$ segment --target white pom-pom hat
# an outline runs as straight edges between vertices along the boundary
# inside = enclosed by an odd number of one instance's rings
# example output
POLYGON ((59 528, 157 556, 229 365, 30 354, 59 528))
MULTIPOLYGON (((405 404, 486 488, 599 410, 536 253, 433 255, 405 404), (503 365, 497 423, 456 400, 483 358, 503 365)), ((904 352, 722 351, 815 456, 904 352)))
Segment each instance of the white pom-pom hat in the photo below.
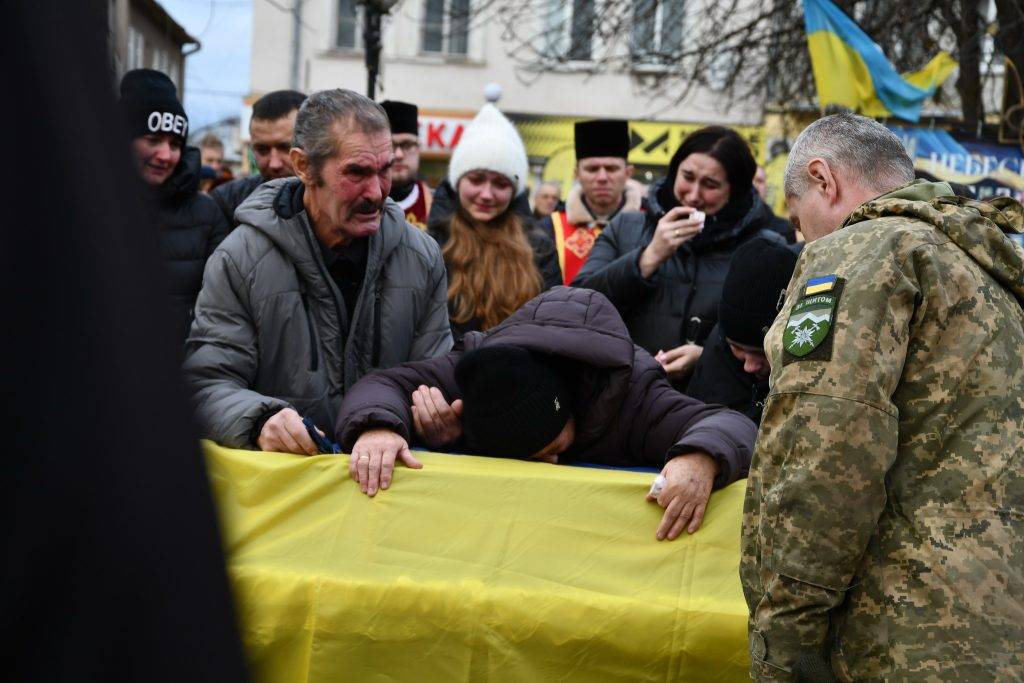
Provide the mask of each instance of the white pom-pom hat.
POLYGON ((460 178, 471 170, 486 170, 496 172, 505 176, 515 185, 517 194, 525 190, 527 185, 528 163, 525 147, 513 124, 492 103, 486 103, 465 130, 452 155, 448 170, 448 180, 455 189, 460 178))

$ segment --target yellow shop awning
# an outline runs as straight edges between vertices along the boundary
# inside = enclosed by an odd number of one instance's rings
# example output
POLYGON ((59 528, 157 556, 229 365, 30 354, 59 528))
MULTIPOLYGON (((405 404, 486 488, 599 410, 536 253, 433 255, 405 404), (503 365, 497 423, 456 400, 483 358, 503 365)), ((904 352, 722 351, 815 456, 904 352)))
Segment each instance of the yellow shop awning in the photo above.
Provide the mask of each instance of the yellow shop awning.
MULTIPOLYGON (((513 116, 516 127, 522 138, 528 154, 533 160, 544 159, 543 179, 561 182, 565 190, 571 185, 576 161, 574 149, 574 122, 584 119, 580 117, 553 117, 513 116)), ((630 163, 647 166, 667 166, 672 156, 687 135, 710 124, 697 122, 661 122, 637 120, 629 122, 631 140, 630 163)), ((761 161, 766 157, 764 126, 733 126, 750 144, 754 157, 761 161)))

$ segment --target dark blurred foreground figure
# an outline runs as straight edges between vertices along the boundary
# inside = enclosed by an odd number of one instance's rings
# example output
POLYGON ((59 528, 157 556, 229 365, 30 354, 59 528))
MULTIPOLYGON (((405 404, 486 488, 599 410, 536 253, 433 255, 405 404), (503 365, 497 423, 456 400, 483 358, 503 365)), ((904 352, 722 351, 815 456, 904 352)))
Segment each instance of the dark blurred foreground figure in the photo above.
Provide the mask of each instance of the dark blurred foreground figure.
POLYGON ((0 258, 0 287, 11 362, 5 367, 2 409, 6 440, 0 475, 0 533, 4 556, 0 564, 0 657, 5 681, 241 681, 245 677, 213 506, 170 335, 171 324, 164 313, 156 235, 147 230, 136 198, 141 188, 116 125, 113 86, 102 38, 108 32, 100 3, 15 3, 8 8, 3 27, 3 86, 10 92, 33 92, 32 107, 3 107, 0 119, 5 130, 19 132, 9 140, 24 172, 49 179, 62 189, 9 204, 5 221, 33 228, 6 231, 0 258), (36 39, 40 25, 76 59, 67 60, 36 39), (35 254, 44 255, 49 269, 60 276, 40 278, 35 254))
POLYGON ((696 401, 672 389, 657 361, 630 341, 622 319, 604 296, 589 290, 558 287, 538 296, 488 333, 472 332, 464 338, 462 348, 430 360, 412 363, 370 375, 354 386, 342 405, 336 428, 344 449, 351 449, 350 472, 366 494, 374 495, 379 487, 388 488, 396 456, 405 460, 414 434, 429 448, 539 460, 552 463, 580 460, 612 465, 659 467, 667 481, 657 502, 667 509, 656 536, 673 540, 685 528, 692 533, 699 528, 710 492, 747 475, 755 432, 754 424, 736 412, 696 401))
POLYGON ((768 383, 770 368, 763 344, 765 335, 778 314, 798 257, 797 245, 783 245, 757 238, 742 245, 733 256, 719 305, 719 320, 709 336, 686 390, 687 395, 707 403, 723 404, 759 423, 769 388, 768 383))
POLYGON ((877 121, 846 113, 819 119, 800 134, 789 155, 784 182, 787 202, 807 240, 781 312, 764 340, 771 366, 771 389, 763 415, 745 500, 740 575, 748 607, 751 674, 756 680, 886 680, 986 681, 1019 680, 1024 669, 1024 343, 1024 253, 1008 237, 1024 231, 1024 212, 1016 200, 1001 197, 987 203, 954 196, 948 184, 914 180, 913 164, 897 136, 877 121))
POLYGON ((187 137, 188 120, 177 96, 174 84, 164 73, 150 69, 139 69, 127 72, 121 81, 119 107, 122 121, 132 139, 131 148, 138 173, 146 185, 145 195, 150 215, 158 232, 174 322, 173 342, 182 348, 191 322, 196 298, 201 287, 206 260, 229 232, 229 226, 212 199, 199 191, 200 177, 200 149, 183 145, 187 137))

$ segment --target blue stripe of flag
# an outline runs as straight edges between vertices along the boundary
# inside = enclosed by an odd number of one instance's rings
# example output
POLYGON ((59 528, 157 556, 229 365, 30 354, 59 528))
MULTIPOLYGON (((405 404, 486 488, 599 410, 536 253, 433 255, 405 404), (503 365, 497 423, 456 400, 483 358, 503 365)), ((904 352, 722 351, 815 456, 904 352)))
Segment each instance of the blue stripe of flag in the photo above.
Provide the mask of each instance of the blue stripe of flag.
POLYGON ((836 275, 832 274, 834 275, 830 275, 809 280, 806 285, 808 287, 816 286, 821 284, 834 283, 836 280, 836 275))

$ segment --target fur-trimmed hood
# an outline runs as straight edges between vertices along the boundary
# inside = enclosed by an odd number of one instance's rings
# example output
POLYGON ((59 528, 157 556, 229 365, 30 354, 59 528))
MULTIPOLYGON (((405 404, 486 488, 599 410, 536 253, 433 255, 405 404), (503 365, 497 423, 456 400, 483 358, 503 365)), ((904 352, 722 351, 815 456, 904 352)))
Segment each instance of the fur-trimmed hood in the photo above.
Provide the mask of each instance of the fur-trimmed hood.
POLYGON ((604 228, 615 216, 624 211, 641 211, 645 190, 643 185, 637 181, 629 179, 625 187, 624 200, 616 211, 607 217, 595 217, 583 202, 582 189, 578 182, 574 184, 570 190, 566 200, 566 215, 569 222, 575 225, 594 227, 599 226, 604 228))

